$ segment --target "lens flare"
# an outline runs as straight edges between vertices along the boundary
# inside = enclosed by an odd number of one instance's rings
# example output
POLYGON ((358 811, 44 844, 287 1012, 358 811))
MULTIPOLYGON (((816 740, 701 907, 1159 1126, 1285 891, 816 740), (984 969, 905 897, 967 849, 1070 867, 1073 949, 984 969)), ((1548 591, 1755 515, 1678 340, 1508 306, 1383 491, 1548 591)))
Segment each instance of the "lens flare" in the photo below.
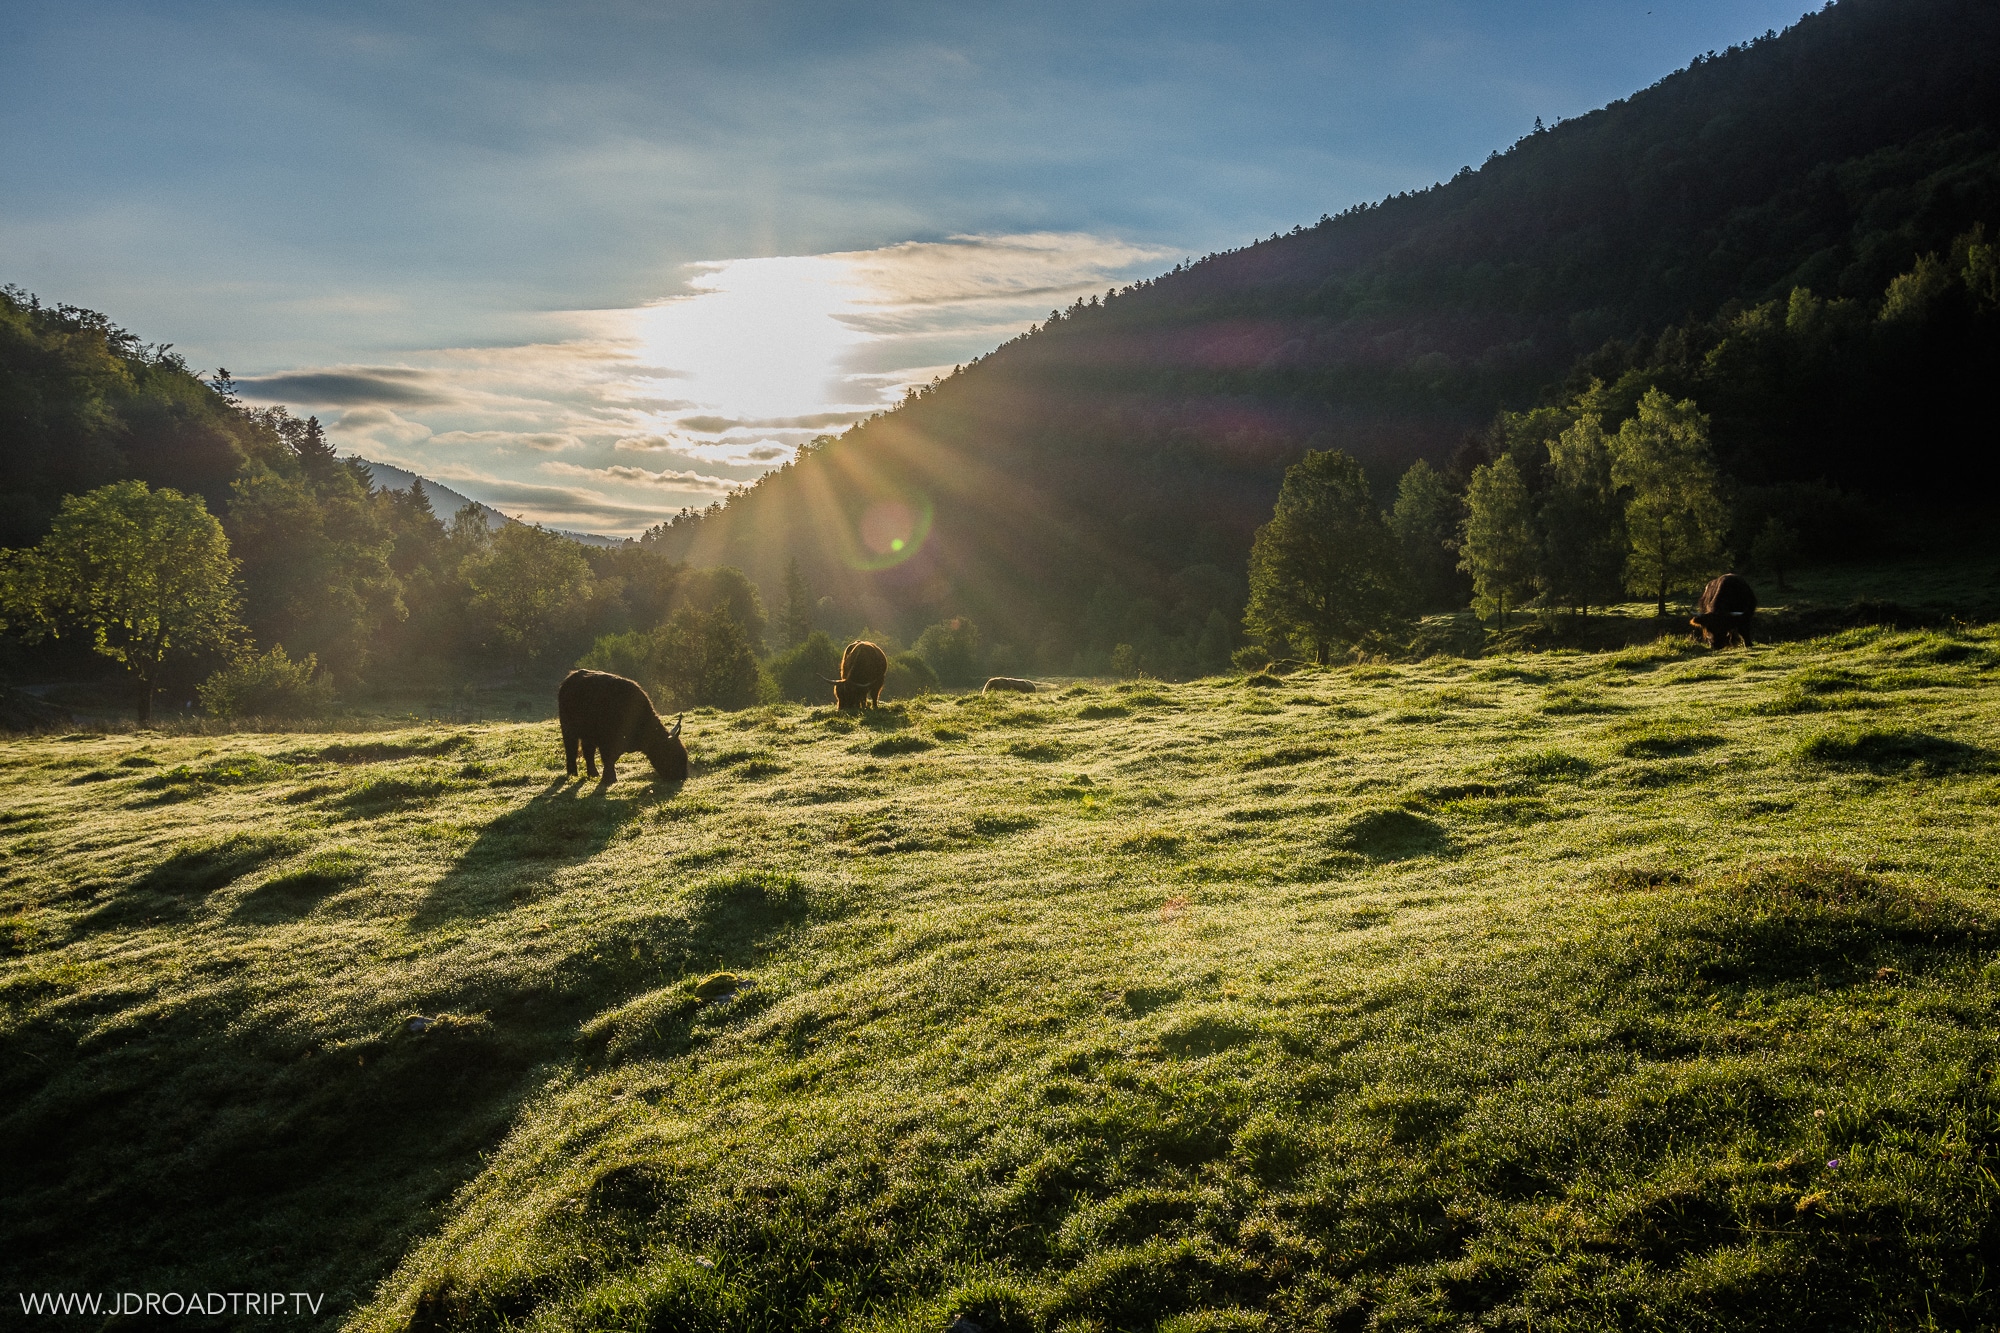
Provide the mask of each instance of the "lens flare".
POLYGON ((858 570, 879 570, 898 565, 915 555, 923 546, 931 530, 934 511, 928 498, 919 494, 874 500, 862 511, 855 527, 850 562, 858 570))

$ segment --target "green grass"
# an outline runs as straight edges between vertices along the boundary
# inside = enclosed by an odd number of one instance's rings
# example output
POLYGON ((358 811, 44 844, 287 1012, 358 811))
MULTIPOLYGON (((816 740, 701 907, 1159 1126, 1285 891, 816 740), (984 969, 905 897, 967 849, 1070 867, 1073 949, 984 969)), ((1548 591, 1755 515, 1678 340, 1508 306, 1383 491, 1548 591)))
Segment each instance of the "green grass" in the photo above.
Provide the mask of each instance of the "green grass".
POLYGON ((794 706, 687 718, 693 778, 665 791, 636 756, 609 790, 565 782, 553 725, 484 724, 357 736, 92 734, 8 742, 0 776, 0 1268, 13 1289, 325 1291, 325 1325, 369 1329, 942 1330, 959 1314, 997 1330, 1971 1328, 2000 1323, 1994 1218, 2000 1110, 2000 632, 1868 630, 1714 655, 1677 643, 993 697, 923 697, 857 719, 794 706))

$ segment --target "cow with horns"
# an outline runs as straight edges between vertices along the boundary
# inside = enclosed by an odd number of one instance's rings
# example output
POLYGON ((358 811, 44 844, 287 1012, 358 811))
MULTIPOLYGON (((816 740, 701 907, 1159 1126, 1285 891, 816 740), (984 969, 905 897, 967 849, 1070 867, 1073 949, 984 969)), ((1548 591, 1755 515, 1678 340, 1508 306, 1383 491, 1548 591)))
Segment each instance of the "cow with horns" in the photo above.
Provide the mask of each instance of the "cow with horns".
POLYGON ((1751 635, 1758 603, 1754 592, 1747 581, 1735 573, 1726 573, 1711 580, 1703 589, 1689 623, 1701 632, 1709 647, 1724 647, 1733 638, 1747 648, 1752 642, 1751 635))
POLYGON ((878 707, 888 671, 888 658, 880 646, 868 641, 856 641, 847 646, 841 659, 841 679, 826 678, 834 687, 836 705, 839 710, 859 709, 865 704, 878 707))
POLYGON ((575 778, 580 756, 589 776, 597 776, 596 758, 603 757, 603 784, 615 782, 615 763, 624 753, 635 750, 647 755, 658 778, 669 783, 683 783, 688 776, 689 754, 681 740, 682 720, 678 717, 672 730, 665 727, 643 688, 634 681, 609 673, 581 669, 570 672, 558 688, 558 715, 569 777, 575 778))

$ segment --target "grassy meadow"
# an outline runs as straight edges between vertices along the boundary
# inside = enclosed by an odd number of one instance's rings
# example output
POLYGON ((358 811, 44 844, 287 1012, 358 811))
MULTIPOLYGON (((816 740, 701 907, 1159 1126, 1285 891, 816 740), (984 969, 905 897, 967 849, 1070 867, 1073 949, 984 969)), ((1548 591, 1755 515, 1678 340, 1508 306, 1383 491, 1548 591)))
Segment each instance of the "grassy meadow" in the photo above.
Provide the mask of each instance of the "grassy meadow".
POLYGON ((857 718, 797 705, 688 717, 693 779, 663 790, 636 755, 611 789, 565 781, 552 721, 339 734, 86 734, 10 739, 0 755, 0 1267, 12 1290, 324 1291, 326 1328, 583 1330, 1004 1330, 1993 1328, 2000 1079, 2000 631, 1885 629, 1710 654, 1682 642, 1161 683, 1081 684, 1028 697, 924 696, 857 718))

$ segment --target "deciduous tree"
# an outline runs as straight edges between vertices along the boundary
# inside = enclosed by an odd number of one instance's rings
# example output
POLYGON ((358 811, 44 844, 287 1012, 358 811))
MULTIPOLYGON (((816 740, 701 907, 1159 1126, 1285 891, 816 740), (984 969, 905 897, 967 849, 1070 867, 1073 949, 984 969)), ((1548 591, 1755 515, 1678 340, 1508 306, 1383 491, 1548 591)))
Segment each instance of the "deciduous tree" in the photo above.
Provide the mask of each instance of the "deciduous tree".
POLYGON ((1721 565, 1727 517, 1709 438, 1708 421, 1691 399, 1676 400, 1654 387, 1638 402, 1636 414, 1622 425, 1613 444, 1612 480, 1629 492, 1624 514, 1630 544, 1625 566, 1626 587, 1633 593, 1654 595, 1658 614, 1664 617, 1669 593, 1697 590, 1721 565))
POLYGON ((1619 592, 1626 541, 1612 478, 1611 450, 1598 416, 1586 413, 1548 444, 1547 483, 1540 505, 1540 561, 1537 581, 1548 604, 1586 611, 1591 604, 1609 604, 1619 592))
POLYGON ((1496 615, 1504 628, 1508 606, 1519 606, 1532 593, 1536 571, 1537 539, 1533 501, 1513 456, 1504 455, 1473 470, 1467 493, 1467 514, 1463 528, 1460 568, 1473 577, 1475 609, 1482 619, 1496 615))
POLYGON ((490 646, 539 660, 582 626, 592 574, 576 542, 535 526, 515 522, 495 533, 485 554, 469 562, 466 574, 472 593, 469 610, 476 624, 481 625, 490 646))
POLYGON ((1362 468, 1351 456, 1337 451, 1311 451, 1286 471, 1272 519, 1257 531, 1250 559, 1250 596, 1244 619, 1247 631, 1268 641, 1288 641, 1302 645, 1320 663, 1328 662, 1336 650, 1364 641, 1395 623, 1401 573, 1392 533, 1369 493, 1362 468))
POLYGON ((224 530, 199 498, 129 479, 64 499, 50 532, 32 549, 0 553, 0 604, 8 624, 29 634, 86 632, 98 653, 126 666, 134 675, 139 721, 147 722, 162 670, 171 660, 230 648, 241 636, 236 568, 224 530))
POLYGON ((1464 605, 1456 548, 1460 503, 1442 474, 1421 458, 1403 474, 1389 521, 1403 560, 1412 604, 1417 610, 1441 610, 1464 605))

